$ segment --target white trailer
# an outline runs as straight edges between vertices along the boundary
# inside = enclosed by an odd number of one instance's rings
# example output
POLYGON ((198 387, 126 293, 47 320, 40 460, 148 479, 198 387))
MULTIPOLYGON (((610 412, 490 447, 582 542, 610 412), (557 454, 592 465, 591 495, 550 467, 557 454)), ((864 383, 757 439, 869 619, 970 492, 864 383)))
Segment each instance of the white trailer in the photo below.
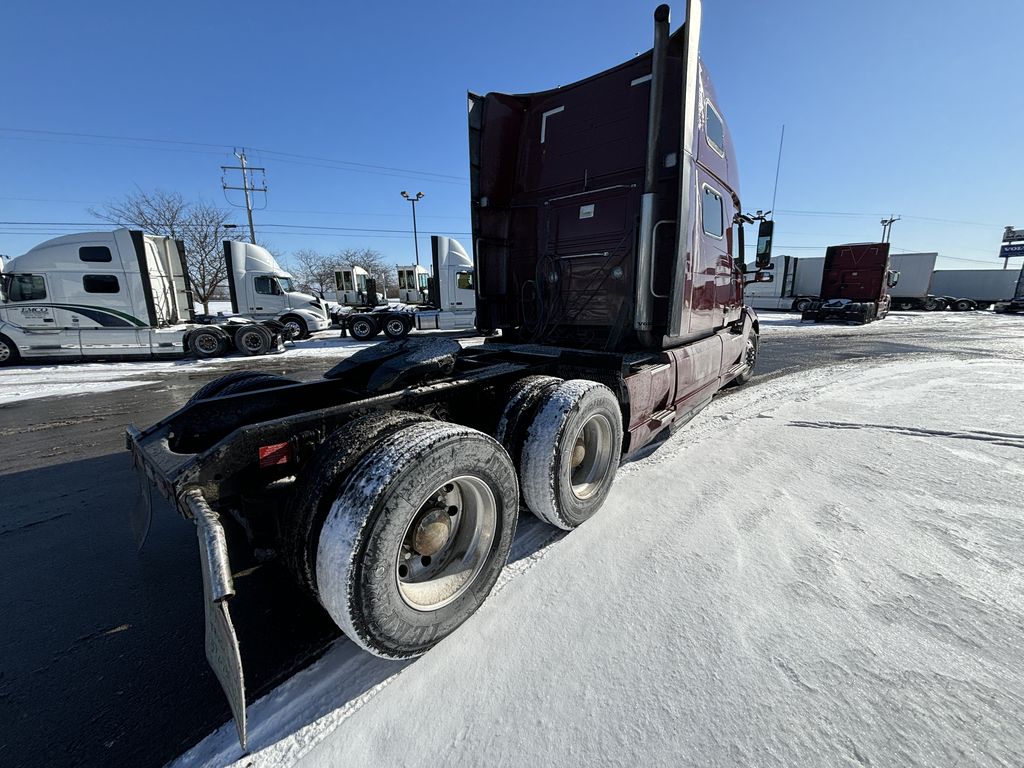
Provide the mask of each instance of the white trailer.
POLYGON ((898 278, 890 293, 893 310, 906 310, 923 309, 929 311, 946 308, 941 302, 937 301, 931 286, 935 263, 938 256, 937 252, 890 254, 891 269, 898 274, 898 278))
POLYGON ((287 328, 292 338, 304 338, 312 332, 326 330, 332 326, 327 304, 321 299, 294 289, 292 276, 279 265, 269 251, 258 245, 237 241, 223 241, 232 311, 250 318, 261 320, 277 320, 287 328))
POLYGON ((271 321, 262 324, 240 317, 218 324, 197 324, 182 241, 123 228, 110 232, 94 232, 65 235, 45 242, 0 267, 0 365, 14 364, 20 360, 179 357, 190 352, 201 357, 220 356, 235 347, 253 355, 281 349, 281 326, 271 321))
POLYGON ((1018 276, 1015 270, 991 269, 971 269, 969 270, 936 270, 932 279, 931 290, 935 295, 954 298, 958 300, 965 299, 973 302, 977 308, 984 308, 997 302, 1006 301, 1014 297, 1018 276))
POLYGON ((790 256, 780 256, 773 260, 772 282, 752 282, 747 284, 744 289, 745 300, 756 309, 769 309, 802 311, 819 295, 824 264, 824 257, 797 258, 790 256))

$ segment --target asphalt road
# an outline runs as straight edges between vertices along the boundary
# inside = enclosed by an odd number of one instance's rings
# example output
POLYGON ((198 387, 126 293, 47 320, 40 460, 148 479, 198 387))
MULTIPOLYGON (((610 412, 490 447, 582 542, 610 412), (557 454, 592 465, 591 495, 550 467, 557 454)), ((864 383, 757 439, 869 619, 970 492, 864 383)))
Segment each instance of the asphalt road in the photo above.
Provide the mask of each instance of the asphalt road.
MULTIPOLYGON (((225 372, 223 368, 202 374, 177 372, 158 384, 101 394, 28 400, 0 406, 0 661, 0 764, 7 766, 57 765, 152 766, 164 764, 230 718, 228 707, 204 657, 202 589, 194 529, 157 498, 149 540, 142 553, 135 552, 126 515, 138 495, 138 484, 123 447, 123 427, 130 422, 146 426, 182 404, 200 384, 225 372)), ((764 331, 757 378, 791 375, 830 363, 912 354, 1019 355, 1022 319, 980 315, 896 317, 864 328, 808 328, 772 327, 764 331)), ((338 633, 321 609, 296 589, 275 564, 233 562, 238 593, 231 605, 242 647, 250 702, 315 658, 338 633)), ((260 362, 263 366, 301 378, 316 378, 328 367, 323 361, 281 358, 260 362)))

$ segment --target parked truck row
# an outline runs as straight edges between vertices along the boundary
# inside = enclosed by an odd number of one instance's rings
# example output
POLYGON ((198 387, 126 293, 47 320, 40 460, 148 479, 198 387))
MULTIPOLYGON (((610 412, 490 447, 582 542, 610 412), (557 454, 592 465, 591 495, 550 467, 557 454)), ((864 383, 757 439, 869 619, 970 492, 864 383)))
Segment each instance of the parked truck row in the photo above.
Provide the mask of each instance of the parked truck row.
POLYGON ((398 288, 401 304, 396 307, 389 304, 377 288, 376 282, 363 268, 355 266, 336 271, 337 301, 344 308, 332 317, 344 334, 349 333, 356 339, 367 340, 382 332, 392 339, 402 339, 413 330, 453 330, 474 328, 476 299, 473 261, 463 246, 452 237, 431 236, 433 275, 420 265, 398 266, 398 288))
MULTIPOLYGON (((935 270, 938 252, 922 253, 890 254, 890 269, 900 277, 890 290, 891 309, 902 311, 914 310, 933 311, 949 309, 963 311, 988 308, 1013 296, 1017 280, 1017 273, 995 269, 935 270)), ((774 281, 750 285, 747 295, 752 306, 758 309, 771 309, 803 311, 814 301, 821 299, 825 257, 796 257, 781 255, 773 261, 774 281)))
MULTIPOLYGON (((478 329, 501 334, 466 349, 451 339, 411 337, 361 350, 314 381, 303 383, 255 372, 234 373, 199 390, 187 405, 146 429, 129 428, 126 439, 138 470, 195 525, 202 555, 208 658, 228 698, 242 744, 246 742, 245 689, 238 641, 228 605, 236 589, 224 525, 240 522, 245 546, 276 553, 299 586, 313 596, 350 639, 373 654, 400 659, 422 654, 470 617, 489 594, 509 553, 520 508, 559 528, 574 529, 597 512, 606 498, 620 461, 691 418, 724 386, 749 380, 758 356, 759 322, 742 297, 750 270, 743 261, 744 229, 753 220, 741 212, 735 149, 706 68, 699 56, 701 0, 688 0, 686 24, 670 35, 668 6, 654 11, 654 48, 607 71, 545 92, 469 94, 470 199, 476 264, 472 279, 478 329)), ((135 530, 143 539, 151 513, 145 504, 136 513, 135 530)), ((442 243, 435 241, 435 277, 441 278, 442 243)), ((767 267, 771 248, 759 248, 757 268, 767 267)))

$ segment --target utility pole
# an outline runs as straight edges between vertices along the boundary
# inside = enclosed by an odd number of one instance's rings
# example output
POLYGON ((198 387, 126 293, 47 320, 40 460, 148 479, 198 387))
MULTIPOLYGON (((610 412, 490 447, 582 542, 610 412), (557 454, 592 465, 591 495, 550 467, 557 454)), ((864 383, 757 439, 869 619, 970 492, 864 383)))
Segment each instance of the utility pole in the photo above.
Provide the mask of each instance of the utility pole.
POLYGON ((265 179, 262 187, 256 187, 251 180, 251 175, 255 170, 265 175, 265 167, 255 167, 247 165, 247 159, 243 148, 235 151, 235 156, 240 162, 240 166, 222 166, 222 187, 225 192, 229 190, 243 190, 250 234, 250 243, 256 244, 256 239, 253 218, 253 206, 251 193, 259 192, 266 193, 267 189, 265 179), (242 174, 242 186, 229 186, 226 182, 223 173, 232 170, 239 170, 242 174))
POLYGON ((900 220, 902 217, 889 215, 891 216, 889 218, 881 220, 881 223, 883 227, 882 238, 882 243, 888 243, 893 223, 900 220))
POLYGON ((412 204, 413 231, 414 237, 416 267, 420 265, 418 249, 418 240, 416 218, 416 203, 424 197, 424 192, 418 192, 415 197, 410 196, 406 191, 402 191, 400 195, 412 204))

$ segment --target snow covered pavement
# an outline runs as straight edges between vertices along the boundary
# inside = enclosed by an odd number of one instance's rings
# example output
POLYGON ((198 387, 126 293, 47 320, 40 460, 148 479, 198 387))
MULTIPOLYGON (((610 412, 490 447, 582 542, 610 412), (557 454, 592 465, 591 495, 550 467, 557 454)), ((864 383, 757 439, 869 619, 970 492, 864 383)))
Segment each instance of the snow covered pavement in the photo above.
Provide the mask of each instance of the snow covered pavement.
POLYGON ((779 378, 720 397, 689 425, 644 459, 623 467, 602 513, 565 538, 527 517, 517 559, 481 611, 425 657, 407 664, 381 661, 339 640, 322 659, 250 707, 250 755, 243 758, 227 725, 180 759, 180 765, 424 765, 756 765, 760 766, 1016 764, 1024 750, 1024 667, 1019 663, 1024 626, 1023 468, 1024 361, 934 357, 824 368, 779 378))

